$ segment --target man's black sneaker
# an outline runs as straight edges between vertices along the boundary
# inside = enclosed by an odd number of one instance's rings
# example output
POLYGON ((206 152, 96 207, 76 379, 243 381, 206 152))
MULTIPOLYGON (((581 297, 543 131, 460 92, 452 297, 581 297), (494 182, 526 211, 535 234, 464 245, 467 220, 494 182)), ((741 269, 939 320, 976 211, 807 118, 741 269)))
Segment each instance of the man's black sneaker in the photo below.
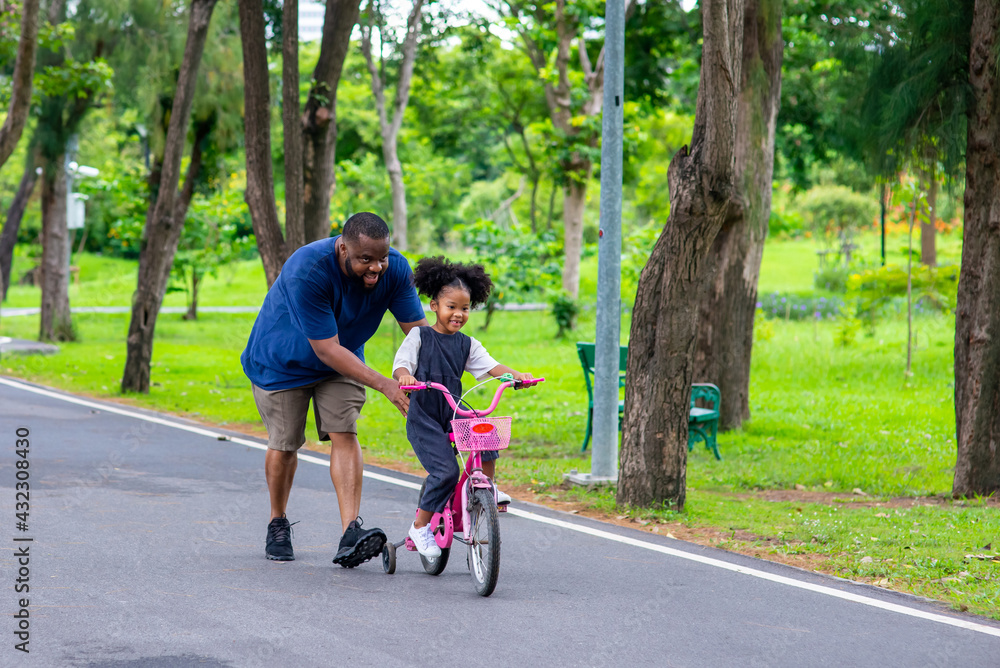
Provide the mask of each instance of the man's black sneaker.
POLYGON ((359 517, 350 523, 340 542, 338 551, 332 562, 347 568, 353 568, 381 554, 387 539, 385 534, 379 527, 366 530, 362 529, 363 520, 359 517))
POLYGON ((294 560, 294 555, 291 540, 291 525, 283 514, 283 516, 272 519, 268 526, 265 552, 267 559, 279 561, 290 561, 294 560))

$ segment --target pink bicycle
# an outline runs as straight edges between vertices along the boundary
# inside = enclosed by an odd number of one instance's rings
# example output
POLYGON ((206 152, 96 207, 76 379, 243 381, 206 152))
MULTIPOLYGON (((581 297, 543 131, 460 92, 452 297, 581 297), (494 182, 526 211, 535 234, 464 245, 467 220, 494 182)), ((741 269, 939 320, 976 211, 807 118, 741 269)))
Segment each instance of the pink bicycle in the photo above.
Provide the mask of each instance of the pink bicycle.
MULTIPOLYGON (((539 384, 544 378, 518 381, 509 375, 504 375, 488 409, 481 411, 463 409, 444 385, 433 383, 400 387, 406 391, 417 391, 431 388, 443 392, 448 403, 455 412, 449 437, 463 463, 463 472, 443 512, 434 514, 429 522, 442 555, 436 558, 429 558, 419 555, 425 571, 432 575, 439 575, 446 568, 453 539, 467 545, 467 564, 472 574, 477 592, 483 596, 491 596, 497 584, 500 560, 500 534, 496 488, 492 480, 482 472, 482 452, 508 448, 511 417, 488 417, 496 408, 503 392, 510 386, 517 390, 539 384), (467 461, 462 455, 463 451, 470 454, 467 461)), ((416 546, 407 536, 402 542, 387 542, 382 552, 383 569, 388 574, 395 573, 397 548, 404 546, 410 551, 416 551, 416 546)), ((418 502, 423 495, 426 481, 419 491, 418 502)))

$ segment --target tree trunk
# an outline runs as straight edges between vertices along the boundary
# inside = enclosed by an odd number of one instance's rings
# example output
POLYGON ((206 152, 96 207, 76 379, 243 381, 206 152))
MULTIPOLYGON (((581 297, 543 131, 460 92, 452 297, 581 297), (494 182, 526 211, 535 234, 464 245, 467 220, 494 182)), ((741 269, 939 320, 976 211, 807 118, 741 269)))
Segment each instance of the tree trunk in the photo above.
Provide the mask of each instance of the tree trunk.
POLYGON ((197 72, 203 52, 209 25, 216 0, 192 0, 187 39, 173 102, 162 162, 158 195, 152 213, 146 220, 144 244, 140 254, 137 288, 133 296, 127 347, 127 356, 121 386, 122 392, 137 392, 148 393, 155 326, 184 223, 184 216, 193 191, 195 177, 201 161, 200 143, 205 138, 197 136, 182 193, 178 191, 180 168, 197 80, 197 72))
POLYGON ((270 94, 266 47, 264 14, 262 0, 240 0, 239 9, 244 77, 244 121, 247 182, 245 197, 251 216, 254 233, 269 288, 275 281, 287 256, 286 246, 280 228, 275 198, 271 156, 270 127, 270 94))
POLYGON ((41 200, 42 208, 42 239, 43 251, 41 267, 41 283, 42 293, 39 341, 74 341, 68 294, 69 280, 69 239, 67 227, 65 157, 58 155, 58 159, 46 164, 43 171, 41 200))
POLYGON ((21 26, 17 54, 11 79, 10 106, 7 116, 0 130, 0 168, 4 165, 18 143, 29 114, 32 92, 32 84, 37 46, 38 19, 40 0, 24 0, 21 9, 21 26))
POLYGON ((744 20, 742 81, 738 109, 735 154, 735 178, 747 207, 742 214, 724 224, 706 261, 700 299, 699 325, 694 376, 696 382, 710 382, 719 386, 721 392, 720 429, 737 429, 750 418, 749 399, 750 370, 759 273, 767 233, 771 207, 776 121, 779 108, 783 46, 781 34, 781 3, 762 0, 748 0, 744 20))
POLYGON ((579 180, 571 178, 564 187, 564 264, 562 276, 562 289, 574 299, 578 298, 579 290, 579 279, 583 234, 583 220, 586 201, 586 191, 591 172, 591 167, 588 161, 585 171, 578 172, 579 180))
POLYGON ((314 84, 307 101, 303 117, 303 140, 304 218, 306 243, 330 236, 330 202, 334 181, 334 163, 337 133, 336 126, 336 97, 339 81, 350 44, 350 36, 359 16, 360 0, 327 0, 320 54, 313 76, 314 84))
POLYGON ((415 0, 407 21, 407 33, 402 46, 402 59, 393 107, 391 121, 385 103, 385 83, 382 79, 372 53, 371 40, 375 7, 369 3, 369 23, 362 28, 361 49, 371 76, 371 86, 380 123, 384 161, 390 181, 393 210, 392 226, 394 246, 400 250, 408 250, 408 218, 404 183, 401 164, 398 155, 398 136, 409 97, 424 0, 415 0))
POLYGON ((744 16, 744 0, 705 0, 701 3, 704 31, 702 68, 691 147, 684 146, 672 159, 668 171, 671 211, 667 222, 640 277, 630 333, 618 498, 619 505, 684 507, 686 495, 686 466, 689 411, 703 265, 717 235, 726 221, 742 214, 742 205, 734 176, 737 106, 741 76, 744 16))
POLYGON ((192 268, 191 289, 191 302, 188 310, 183 317, 184 320, 197 320, 197 305, 198 291, 199 277, 197 269, 192 268))
POLYGON ((936 266, 936 202, 938 190, 937 177, 933 163, 928 171, 927 221, 921 221, 920 227, 921 249, 921 264, 932 267, 936 266))
POLYGON ((975 0, 970 55, 970 80, 973 104, 968 114, 964 236, 956 315, 955 364, 955 389, 957 456, 953 486, 954 496, 989 495, 1000 491, 1000 152, 1000 83, 996 77, 995 61, 1000 35, 1000 5, 994 0, 975 0))
POLYGON ((10 283, 13 258, 13 251, 16 244, 19 230, 26 208, 37 180, 36 161, 36 153, 32 152, 26 162, 24 171, 18 189, 12 202, 8 209, 2 233, 0 233, 0 301, 5 301, 10 283))
POLYGON ((528 141, 523 124, 518 123, 517 129, 521 139, 523 147, 525 151, 529 167, 529 176, 532 182, 532 190, 530 206, 531 229, 533 234, 537 232, 536 212, 537 208, 536 202, 540 178, 540 174, 528 141))
POLYGON ((285 0, 283 7, 283 82, 282 111, 284 134, 285 206, 285 250, 289 255, 306 242, 303 218, 302 131, 301 108, 299 97, 298 32, 298 0, 285 0))
POLYGON ((384 152, 390 184, 393 207, 392 229, 393 233, 393 244, 399 250, 405 251, 409 249, 408 220, 405 185, 403 180, 402 167, 398 158, 395 137, 392 142, 383 142, 384 152))

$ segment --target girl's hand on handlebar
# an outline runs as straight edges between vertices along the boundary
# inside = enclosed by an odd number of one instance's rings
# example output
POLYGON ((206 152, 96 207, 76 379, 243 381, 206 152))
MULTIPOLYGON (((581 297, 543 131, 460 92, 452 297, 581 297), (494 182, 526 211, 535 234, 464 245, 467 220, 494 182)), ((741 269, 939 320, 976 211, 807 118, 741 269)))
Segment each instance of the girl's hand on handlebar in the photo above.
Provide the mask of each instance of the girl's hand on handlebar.
POLYGON ((416 378, 411 375, 403 374, 398 378, 398 382, 400 386, 411 386, 420 384, 416 378))
POLYGON ((511 374, 515 380, 520 381, 532 380, 533 378, 532 373, 522 372, 514 372, 511 374))

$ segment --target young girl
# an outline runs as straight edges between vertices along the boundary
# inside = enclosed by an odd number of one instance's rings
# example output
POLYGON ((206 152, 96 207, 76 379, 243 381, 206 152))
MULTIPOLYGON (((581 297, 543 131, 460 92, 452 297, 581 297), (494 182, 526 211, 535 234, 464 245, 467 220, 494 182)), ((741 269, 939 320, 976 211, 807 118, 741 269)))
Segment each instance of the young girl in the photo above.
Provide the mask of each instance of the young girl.
MULTIPOLYGON (((467 371, 478 380, 510 373, 517 380, 531 380, 532 374, 518 372, 495 361, 477 340, 460 332, 468 320, 470 309, 485 302, 493 286, 482 266, 452 263, 441 257, 420 259, 414 273, 414 283, 419 293, 431 299, 430 308, 436 315, 435 325, 412 328, 395 355, 393 377, 402 385, 435 382, 445 385, 456 399, 462 395, 461 375, 467 371)), ((419 460, 428 473, 424 494, 420 501, 416 519, 408 532, 419 553, 428 558, 438 557, 441 553, 428 524, 433 514, 443 510, 458 481, 460 472, 448 435, 454 412, 440 391, 421 391, 411 394, 407 422, 407 436, 419 460)), ((484 473, 493 479, 498 452, 482 452, 484 473)), ((510 502, 510 497, 498 491, 500 503, 510 502)))

